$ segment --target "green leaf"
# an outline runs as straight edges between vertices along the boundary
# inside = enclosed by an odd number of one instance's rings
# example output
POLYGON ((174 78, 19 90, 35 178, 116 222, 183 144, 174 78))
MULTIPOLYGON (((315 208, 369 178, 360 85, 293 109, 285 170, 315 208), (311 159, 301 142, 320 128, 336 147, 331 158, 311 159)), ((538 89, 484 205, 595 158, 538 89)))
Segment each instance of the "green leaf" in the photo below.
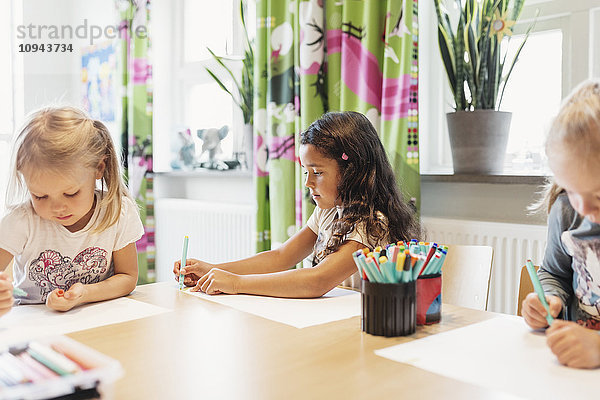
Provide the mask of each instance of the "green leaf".
POLYGON ((499 107, 502 95, 498 98, 500 84, 504 83, 503 74, 506 61, 506 54, 502 55, 501 44, 495 36, 490 37, 491 23, 497 11, 502 15, 506 13, 515 16, 514 21, 519 16, 525 0, 456 0, 452 2, 444 0, 433 0, 435 7, 438 26, 438 42, 442 59, 454 98, 456 109, 486 109, 499 107), (457 24, 452 24, 445 4, 450 4, 460 11, 457 24), (470 93, 470 98, 465 97, 470 93))
POLYGON ((520 16, 525 0, 515 0, 515 1, 510 18, 513 21, 517 21, 520 16))
POLYGON ((470 61, 470 72, 471 78, 469 82, 469 85, 472 97, 472 102, 474 107, 476 108, 476 99, 475 94, 477 93, 478 83, 478 75, 479 53, 477 48, 477 44, 475 40, 475 34, 473 28, 473 26, 469 26, 467 31, 468 37, 467 43, 470 61))
POLYGON ((231 77, 234 83, 238 90, 241 88, 239 83, 237 79, 229 67, 225 65, 223 61, 223 57, 217 56, 211 49, 207 47, 207 49, 213 57, 218 63, 231 77))
POLYGON ((222 89, 229 94, 238 107, 242 107, 239 101, 238 101, 234 95, 222 82, 215 74, 213 71, 206 67, 205 68, 205 69, 211 76, 215 81, 221 88, 222 89))
MULTIPOLYGON (((466 101, 464 91, 464 84, 465 80, 464 67, 465 48, 464 35, 464 27, 465 19, 464 10, 460 7, 460 12, 459 21, 457 27, 456 36, 454 39, 454 56, 455 64, 456 86, 455 98, 457 109, 466 110, 466 101)), ((460 0, 456 0, 459 6, 460 6, 460 0)))
POLYGON ((456 77, 454 67, 453 55, 450 51, 450 45, 448 41, 447 36, 441 26, 439 26, 438 33, 438 40, 441 54, 444 65, 446 70, 453 95, 456 97, 456 77))
POLYGON ((535 15, 534 22, 531 24, 526 32, 525 38, 519 47, 516 53, 510 68, 505 78, 503 78, 504 83, 501 94, 498 101, 498 110, 502 101, 505 88, 509 78, 512 72, 522 50, 529 36, 537 21, 539 13, 539 8, 535 15))

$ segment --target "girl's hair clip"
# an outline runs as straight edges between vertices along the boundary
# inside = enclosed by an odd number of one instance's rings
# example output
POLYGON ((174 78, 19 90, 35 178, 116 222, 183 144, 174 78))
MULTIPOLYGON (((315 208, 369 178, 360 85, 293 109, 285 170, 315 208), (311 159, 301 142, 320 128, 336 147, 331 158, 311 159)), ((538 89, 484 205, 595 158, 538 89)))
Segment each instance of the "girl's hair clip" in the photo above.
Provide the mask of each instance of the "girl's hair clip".
POLYGON ((343 153, 341 157, 342 159, 346 161, 347 159, 348 161, 348 157, 346 153, 343 153))

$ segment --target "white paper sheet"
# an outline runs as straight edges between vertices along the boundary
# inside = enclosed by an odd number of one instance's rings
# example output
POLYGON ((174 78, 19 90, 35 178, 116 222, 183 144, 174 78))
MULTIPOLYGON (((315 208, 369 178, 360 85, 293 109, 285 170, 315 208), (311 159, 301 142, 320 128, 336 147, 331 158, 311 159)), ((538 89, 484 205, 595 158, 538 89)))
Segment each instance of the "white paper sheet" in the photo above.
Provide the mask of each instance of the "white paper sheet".
POLYGON ((210 295, 200 292, 191 292, 186 288, 185 293, 207 300, 218 303, 271 320, 300 328, 327 323, 360 315, 361 311, 361 300, 360 293, 350 290, 335 288, 320 298, 310 299, 294 299, 247 295, 210 295))
POLYGON ((396 361, 406 363, 448 377, 529 399, 575 399, 598 398, 598 382, 600 382, 600 370, 577 370, 560 365, 555 357, 547 346, 544 333, 531 331, 520 317, 510 316, 500 316, 489 320, 410 342, 374 351, 378 355, 396 361))
POLYGON ((33 339, 41 336, 62 334, 146 317, 166 312, 171 310, 165 308, 127 298, 117 298, 117 299, 84 305, 63 313, 51 310, 44 305, 22 305, 16 306, 7 314, 0 318, 0 346, 4 346, 33 339))

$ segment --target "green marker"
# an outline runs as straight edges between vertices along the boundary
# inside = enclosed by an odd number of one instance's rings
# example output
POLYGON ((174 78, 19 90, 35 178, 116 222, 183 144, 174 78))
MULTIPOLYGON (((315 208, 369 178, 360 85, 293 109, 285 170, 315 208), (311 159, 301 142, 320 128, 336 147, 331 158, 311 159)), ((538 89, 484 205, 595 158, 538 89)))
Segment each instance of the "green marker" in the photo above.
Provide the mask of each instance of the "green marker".
POLYGON ((13 296, 22 297, 27 297, 28 295, 26 292, 21 289, 17 287, 14 287, 13 290, 13 296))
POLYGON ((185 235, 184 240, 183 249, 180 268, 179 283, 179 290, 183 290, 184 288, 184 280, 185 276, 181 273, 181 269, 186 267, 187 255, 189 237, 185 235))
POLYGON ((549 325, 553 324, 554 318, 551 316, 549 307, 542 287, 538 277, 534 266, 531 260, 527 260, 526 265, 528 272, 536 293, 540 301, 546 310, 547 312, 546 319, 549 325))

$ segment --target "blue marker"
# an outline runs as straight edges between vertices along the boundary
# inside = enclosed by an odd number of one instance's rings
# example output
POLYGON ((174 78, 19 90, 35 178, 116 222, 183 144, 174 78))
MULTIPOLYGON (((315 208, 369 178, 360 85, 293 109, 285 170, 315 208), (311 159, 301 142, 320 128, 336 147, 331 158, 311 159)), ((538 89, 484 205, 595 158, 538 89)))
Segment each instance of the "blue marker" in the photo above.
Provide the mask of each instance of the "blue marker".
POLYGON ((526 265, 528 272, 536 293, 540 301, 546 310, 547 311, 546 318, 549 325, 553 324, 554 319, 550 313, 549 305, 548 304, 542 287, 536 272, 533 264, 531 260, 527 260, 526 265))
POLYGON ((184 274, 181 273, 181 269, 186 267, 187 255, 189 237, 185 235, 184 240, 183 249, 180 268, 179 283, 179 290, 183 290, 184 288, 184 274))

